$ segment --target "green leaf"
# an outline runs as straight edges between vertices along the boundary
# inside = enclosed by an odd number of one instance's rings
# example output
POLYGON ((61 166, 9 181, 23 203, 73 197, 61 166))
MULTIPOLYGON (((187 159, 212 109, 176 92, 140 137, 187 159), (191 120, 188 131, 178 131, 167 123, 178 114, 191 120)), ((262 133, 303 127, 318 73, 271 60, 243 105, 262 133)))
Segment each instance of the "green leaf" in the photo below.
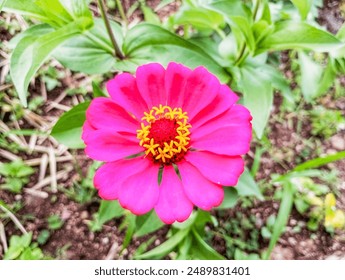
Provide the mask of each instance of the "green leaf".
POLYGON ((38 8, 39 7, 44 13, 46 18, 49 18, 49 24, 56 28, 61 27, 73 21, 72 17, 62 4, 61 4, 59 0, 34 0, 34 2, 38 8))
POLYGON ((241 1, 235 0, 216 0, 210 2, 207 7, 216 11, 224 15, 224 16, 228 21, 230 16, 235 16, 248 17, 249 15, 248 11, 241 1))
POLYGON ((304 97, 307 102, 311 102, 317 95, 319 91, 319 83, 321 79, 323 72, 323 67, 319 64, 312 60, 312 58, 308 55, 301 51, 298 53, 301 73, 301 89, 304 97))
POLYGON ((54 138, 62 144, 70 148, 78 149, 84 147, 84 143, 81 138, 82 131, 82 127, 86 119, 86 114, 85 116, 86 111, 90 104, 90 102, 86 102, 79 104, 63 114, 53 128, 51 134, 54 138))
POLYGON ((161 24, 161 22, 158 16, 150 7, 146 5, 145 1, 140 1, 140 7, 142 11, 144 16, 145 22, 154 24, 159 25, 161 24))
POLYGON ((40 248, 32 248, 28 247, 30 248, 26 248, 22 254, 20 255, 19 259, 22 260, 39 260, 43 259, 44 256, 40 248))
POLYGON ((133 235, 135 231, 136 225, 136 216, 130 213, 126 216, 124 222, 122 223, 126 226, 127 226, 126 232, 122 245, 122 250, 124 250, 130 243, 132 239, 133 235))
POLYGON ((166 30, 160 27, 148 24, 140 24, 131 29, 126 36, 123 46, 123 51, 128 59, 115 64, 118 69, 134 72, 137 66, 146 63, 155 61, 165 65, 172 61, 178 62, 192 68, 202 65, 219 78, 224 83, 228 81, 229 77, 228 73, 201 48, 166 30))
POLYGON ((19 0, 7 0, 4 4, 3 9, 4 11, 12 13, 17 13, 23 15, 29 16, 35 18, 44 22, 48 22, 50 21, 43 10, 39 7, 36 5, 34 0, 25 0, 27 1, 19 0))
MULTIPOLYGON (((95 23, 92 29, 89 30, 68 40, 54 51, 53 56, 62 64, 66 67, 74 71, 82 72, 88 74, 100 74, 109 72, 115 63, 115 59, 113 55, 113 48, 107 32, 101 19, 95 19, 95 23)), ((111 26, 115 37, 119 45, 122 46, 123 37, 121 27, 115 22, 111 21, 111 26)))
POLYGON ((191 252, 189 253, 193 255, 193 259, 208 260, 225 260, 225 258, 221 255, 209 245, 206 243, 195 229, 193 229, 192 232, 194 237, 194 241, 190 251, 191 252))
POLYGON ((240 250, 241 249, 236 248, 235 250, 234 259, 237 260, 260 260, 260 256, 257 254, 251 253, 253 254, 248 254, 240 250))
POLYGON ((118 218, 122 216, 124 212, 124 209, 122 208, 117 200, 111 201, 106 200, 102 200, 100 204, 100 207, 98 211, 99 217, 98 215, 99 221, 102 225, 103 224, 109 221, 114 218, 118 218))
POLYGON ((174 23, 180 25, 191 25, 197 29, 202 30, 206 29, 215 30, 220 26, 224 24, 224 18, 219 12, 202 7, 198 6, 194 7, 185 5, 174 15, 174 23))
POLYGON ((243 90, 244 96, 243 102, 245 106, 249 109, 251 113, 253 118, 252 123, 257 136, 260 140, 263 135, 264 131, 267 124, 269 117, 273 104, 273 90, 272 85, 270 81, 265 79, 265 75, 262 69, 252 67, 248 65, 241 68, 241 79, 239 82, 243 90))
POLYGON ((243 173, 239 179, 239 181, 236 187, 235 187, 240 197, 241 196, 254 196, 261 200, 263 200, 264 199, 258 186, 247 168, 246 167, 243 173))
POLYGON ((136 237, 140 237, 155 231, 163 227, 164 223, 160 220, 155 212, 156 211, 152 211, 142 216, 138 216, 136 220, 136 229, 134 234, 136 237))
POLYGON ((235 206, 239 197, 238 193, 236 188, 232 187, 225 187, 224 190, 224 199, 221 205, 216 208, 219 209, 227 209, 231 208, 235 206))
POLYGON ((20 237, 21 236, 15 236, 15 235, 10 238, 10 242, 8 250, 5 254, 4 256, 4 260, 13 260, 20 256, 20 255, 24 250, 26 248, 30 245, 32 237, 32 232, 25 234, 20 237))
POLYGON ((307 17, 312 5, 313 1, 314 0, 291 0, 291 1, 299 11, 299 12, 301 16, 302 20, 305 20, 307 17))
POLYGON ((3 7, 7 0, 0 0, 0 12, 1 12, 3 7))
POLYGON ((321 52, 329 52, 338 48, 343 45, 334 35, 303 22, 287 21, 275 23, 275 28, 274 32, 269 34, 258 44, 256 54, 271 50, 272 51, 292 49, 304 49, 316 51, 321 52))
POLYGON ((92 80, 93 95, 95 98, 98 97, 108 97, 108 96, 101 88, 99 84, 93 81, 92 80))
POLYGON ((168 254, 187 236, 190 230, 190 227, 180 230, 166 241, 157 247, 147 252, 136 257, 136 259, 159 259, 168 254))
POLYGON ((39 68, 50 56, 55 49, 66 40, 81 32, 78 21, 69 24, 57 30, 39 37, 32 36, 24 37, 17 45, 12 54, 10 63, 12 79, 17 91, 22 104, 27 107, 26 95, 29 83, 39 68))
POLYGON ((319 167, 335 161, 341 160, 345 158, 345 151, 342 151, 337 153, 313 159, 303 163, 296 166, 293 171, 302 171, 308 169, 318 168, 319 167))
MULTIPOLYGON (((74 19, 84 17, 92 18, 92 14, 88 7, 88 5, 90 1, 88 0, 72 0, 74 1, 68 0, 59 0, 60 2, 74 19)), ((50 1, 52 0, 48 0, 50 1)))
POLYGON ((269 259, 270 255, 278 240, 281 235, 284 231, 290 215, 293 203, 293 199, 295 191, 295 190, 291 183, 289 182, 285 184, 284 183, 284 188, 281 203, 277 217, 276 222, 274 225, 272 234, 267 251, 262 255, 264 255, 264 259, 269 259))

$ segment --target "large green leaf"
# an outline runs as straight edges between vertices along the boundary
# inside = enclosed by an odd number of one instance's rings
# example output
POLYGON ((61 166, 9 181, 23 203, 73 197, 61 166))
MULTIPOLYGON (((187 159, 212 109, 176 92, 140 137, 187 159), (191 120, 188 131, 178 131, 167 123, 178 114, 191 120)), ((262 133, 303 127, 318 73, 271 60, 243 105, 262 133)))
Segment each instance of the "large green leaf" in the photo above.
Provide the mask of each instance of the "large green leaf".
POLYGON ((53 51, 61 44, 68 39, 81 32, 80 27, 81 22, 85 19, 81 19, 68 24, 55 31, 51 32, 39 37, 31 36, 24 37, 16 46, 11 56, 10 66, 11 68, 11 76, 16 89, 22 104, 25 106, 27 105, 26 96, 29 83, 39 68, 50 56, 53 51))
POLYGON ((116 68, 132 72, 135 71, 136 67, 139 65, 150 62, 159 62, 164 65, 166 65, 172 61, 182 63, 189 67, 193 68, 202 65, 206 67, 211 72, 217 76, 224 83, 229 80, 229 76, 225 70, 215 61, 200 47, 160 27, 149 24, 139 24, 129 31, 124 41, 123 48, 124 53, 127 58, 126 60, 116 63, 116 68))
MULTIPOLYGON (((113 48, 103 22, 101 19, 95 19, 95 23, 92 29, 74 37, 69 40, 54 51, 53 56, 66 67, 74 71, 77 71, 89 74, 99 74, 109 72, 115 63, 115 59, 113 55, 113 48)), ((112 30, 117 41, 121 47, 123 39, 121 28, 117 23, 111 21, 112 30)))
POLYGON ((334 35, 303 22, 287 21, 276 23, 274 31, 266 36, 263 40, 259 42, 256 53, 258 54, 270 50, 302 49, 307 49, 316 51, 321 52, 329 52, 333 50, 337 49, 343 45, 334 35))
POLYGON ((74 107, 70 110, 62 115, 58 121, 55 125, 52 130, 51 135, 62 144, 70 148, 83 148, 84 144, 81 138, 82 131, 82 127, 86 119, 86 110, 89 106, 90 102, 84 102, 74 107))
POLYGON ((270 80, 266 79, 266 75, 263 69, 251 67, 250 65, 245 65, 245 67, 241 68, 241 79, 239 82, 243 91, 244 95, 243 103, 250 111, 252 115, 253 119, 252 121, 254 129, 258 138, 261 138, 269 118, 273 103, 273 91, 272 84, 270 80))

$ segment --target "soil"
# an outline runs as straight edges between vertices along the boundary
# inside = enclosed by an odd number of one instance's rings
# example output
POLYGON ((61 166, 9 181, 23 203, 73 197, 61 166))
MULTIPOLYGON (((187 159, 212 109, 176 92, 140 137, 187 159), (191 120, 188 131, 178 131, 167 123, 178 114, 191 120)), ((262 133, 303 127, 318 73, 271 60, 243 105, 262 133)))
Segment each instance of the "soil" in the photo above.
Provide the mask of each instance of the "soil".
MULTIPOLYGON (((47 243, 41 246, 45 254, 53 258, 64 259, 130 259, 140 244, 152 236, 156 236, 156 240, 152 246, 156 246, 164 241, 169 227, 164 227, 153 235, 138 239, 134 238, 129 247, 121 252, 121 247, 125 234, 125 230, 120 230, 122 219, 116 219, 105 224, 100 232, 91 232, 88 227, 88 222, 92 219, 92 215, 97 212, 99 203, 98 199, 82 204, 76 202, 65 195, 63 191, 52 192, 50 187, 45 187, 44 191, 48 194, 48 198, 39 198, 27 193, 16 195, 0 190, 0 199, 9 204, 18 201, 22 201, 22 207, 16 214, 23 224, 27 231, 33 231, 33 240, 36 241, 39 234, 43 229, 48 229, 47 218, 54 214, 60 215, 65 224, 58 230, 52 231, 47 243)), ((309 148, 303 140, 312 138, 310 120, 302 118, 295 114, 282 114, 279 109, 283 98, 277 93, 274 102, 274 107, 269 124, 268 132, 268 140, 274 148, 274 154, 264 153, 261 158, 261 163, 255 180, 267 180, 273 173, 282 174, 288 171, 301 161, 307 160, 315 156, 315 146, 309 148), (306 148, 311 152, 306 156, 301 154, 306 148), (284 122, 279 121, 279 116, 284 122)), ((306 229, 307 219, 294 210, 290 217, 286 231, 280 239, 272 254, 272 259, 337 259, 345 257, 345 236, 342 232, 334 237, 322 230, 312 233, 306 229), (297 223, 302 224, 302 230, 296 234, 293 230, 297 223)), ((253 205, 245 208, 239 205, 229 210, 226 214, 219 217, 221 223, 228 219, 236 218, 236 212, 241 212, 248 217, 252 215, 259 221, 256 225, 258 229, 264 224, 269 216, 278 212, 279 204, 267 192, 265 201, 254 201, 253 205)), ((84 154, 82 150, 77 152, 80 171, 76 172, 76 162, 57 163, 57 171, 65 170, 69 165, 73 167, 64 178, 59 181, 59 185, 67 189, 71 188, 75 182, 86 176, 86 171, 92 162, 84 154)), ((338 30, 344 20, 341 11, 342 1, 325 0, 324 8, 320 10, 319 22, 323 24, 328 30, 334 33, 338 30)), ((65 89, 74 86, 78 87, 78 78, 67 71, 66 77, 72 77, 63 79, 61 86, 49 93, 47 102, 41 107, 43 119, 51 120, 52 116, 58 117, 63 113, 61 109, 51 108, 52 101, 59 97, 65 89)), ((345 99, 334 100, 334 96, 330 94, 321 99, 321 103, 328 108, 334 108, 345 111, 345 99)), ((158 13, 161 18, 165 18, 179 7, 181 1, 175 1, 167 6, 158 13)), ((340 181, 345 182, 345 159, 327 167, 329 169, 336 168, 341 175, 340 181)), ((226 254, 224 239, 214 238, 211 245, 222 254, 226 254)), ((321 148, 324 153, 341 150, 330 140, 326 140, 321 148)), ((5 224, 7 238, 21 232, 8 220, 5 224)), ((341 195, 337 206, 345 211, 345 183, 341 183, 339 188, 341 195)), ((250 168, 258 143, 252 142, 251 151, 245 159, 250 168)), ((30 86, 30 91, 33 96, 41 95, 42 89, 37 79, 36 83, 30 86)), ((67 106, 73 106, 75 98, 67 95, 58 103, 67 106)), ((20 156, 26 160, 43 156, 38 153, 29 154, 21 153, 20 156)), ((11 38, 6 31, 0 28, 0 41, 7 41, 11 38)), ((32 176, 28 188, 38 183, 38 172, 32 176)), ((140 20, 144 17, 137 9, 130 20, 140 20)), ((259 238, 260 251, 264 250, 268 244, 267 240, 259 238)), ((122 1, 126 12, 135 1, 122 1)), ((146 1, 151 8, 156 7, 160 1, 146 1)), ((35 129, 30 123, 24 122, 21 127, 35 129)), ((339 132, 336 136, 344 139, 344 134, 339 132)), ((9 162, 6 158, 0 157, 0 162, 9 162)), ((46 140, 42 145, 55 145, 46 140)), ((289 70, 287 66, 284 74, 289 75, 289 70)))

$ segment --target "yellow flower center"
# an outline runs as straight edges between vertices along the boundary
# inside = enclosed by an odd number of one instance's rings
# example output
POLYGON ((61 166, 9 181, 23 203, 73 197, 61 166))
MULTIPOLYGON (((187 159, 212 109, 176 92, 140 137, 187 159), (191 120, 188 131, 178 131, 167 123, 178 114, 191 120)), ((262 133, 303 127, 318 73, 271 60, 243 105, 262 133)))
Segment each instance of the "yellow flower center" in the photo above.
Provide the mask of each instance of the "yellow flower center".
POLYGON ((141 129, 137 130, 137 137, 140 141, 140 146, 144 147, 146 156, 156 163, 166 165, 178 162, 183 159, 189 148, 190 134, 189 130, 191 126, 188 122, 188 117, 186 112, 183 112, 181 108, 175 108, 173 109, 169 106, 160 105, 157 107, 153 107, 149 113, 145 112, 143 119, 142 117, 141 129))

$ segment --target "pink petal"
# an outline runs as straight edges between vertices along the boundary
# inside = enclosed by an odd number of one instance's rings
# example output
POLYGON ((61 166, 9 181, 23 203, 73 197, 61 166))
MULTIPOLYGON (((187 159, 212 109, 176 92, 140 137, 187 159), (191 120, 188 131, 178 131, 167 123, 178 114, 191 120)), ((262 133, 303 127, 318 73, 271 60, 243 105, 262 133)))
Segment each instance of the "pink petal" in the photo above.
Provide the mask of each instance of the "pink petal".
POLYGON ((139 142, 135 136, 126 135, 122 135, 111 130, 104 130, 98 130, 88 134, 84 140, 86 145, 85 151, 87 155, 95 160, 103 161, 108 162, 114 161, 136 154, 142 152, 143 148, 139 146, 139 142))
POLYGON ((86 112, 86 117, 89 123, 96 129, 100 129, 105 128, 111 129, 117 132, 127 132, 132 134, 136 134, 136 131, 140 125, 139 122, 132 117, 121 107, 109 98, 100 97, 92 100, 90 105, 86 112))
POLYGON ((218 93, 213 101, 197 114, 194 118, 189 120, 189 121, 193 128, 196 128, 202 125, 208 121, 220 115, 229 109, 236 103, 239 98, 227 85, 221 85, 218 93))
POLYGON ((177 63, 171 62, 167 67, 165 77, 165 88, 168 98, 168 105, 174 108, 181 108, 183 104, 185 88, 187 79, 192 72, 189 68, 177 63))
POLYGON ((244 170, 244 163, 243 159, 239 156, 229 157, 231 156, 219 155, 213 153, 198 151, 200 152, 190 152, 186 154, 185 159, 197 168, 206 178, 215 183, 222 186, 235 186, 237 183, 240 176, 244 170))
POLYGON ((107 200, 111 200, 118 199, 118 195, 121 184, 130 176, 143 169, 147 160, 141 157, 125 160, 121 160, 114 162, 106 163, 97 170, 94 177, 94 184, 96 188, 99 192, 100 197, 107 200))
POLYGON ((136 74, 136 78, 138 89, 146 103, 150 109, 154 106, 163 105, 167 105, 167 98, 164 85, 165 74, 165 70, 161 64, 155 63, 151 63, 149 64, 143 65, 137 68, 136 74))
POLYGON ((252 135, 251 116, 248 110, 241 105, 234 105, 225 113, 197 128, 191 128, 191 147, 198 150, 209 151, 214 153, 233 156, 247 153, 249 149, 249 146, 252 135))
POLYGON ((84 142, 86 141, 87 137, 95 131, 96 129, 86 120, 83 125, 82 130, 82 135, 81 137, 84 142))
POLYGON ((158 165, 155 165, 147 159, 144 164, 146 164, 144 170, 136 174, 131 176, 125 180, 119 192, 119 201, 122 207, 128 209, 133 213, 137 215, 141 215, 146 213, 150 211, 156 204, 159 196, 158 177, 158 165))
POLYGON ((183 188, 187 196, 191 201, 195 205, 204 210, 208 211, 215 207, 219 206, 222 202, 224 197, 224 193, 223 188, 214 183, 209 181, 202 175, 198 169, 186 161, 182 161, 178 166, 182 179, 183 188))
POLYGON ((143 117, 144 113, 149 110, 146 103, 139 92, 137 87, 136 80, 133 76, 127 73, 123 73, 118 75, 107 83, 107 89, 111 97, 114 102, 122 107, 128 112, 132 114, 139 120, 143 117))
POLYGON ((191 119, 204 108, 208 104, 215 98, 219 90, 220 84, 218 80, 214 75, 207 71, 204 67, 200 66, 194 70, 188 78, 186 83, 184 95, 184 101, 182 109, 188 113, 188 117, 191 119))
POLYGON ((159 196, 158 201, 155 207, 155 211, 162 221, 167 224, 171 224, 176 221, 181 222, 185 221, 190 215, 193 209, 193 205, 186 195, 183 189, 182 183, 175 172, 174 168, 171 166, 165 166, 164 169, 161 184, 159 188, 159 196))

